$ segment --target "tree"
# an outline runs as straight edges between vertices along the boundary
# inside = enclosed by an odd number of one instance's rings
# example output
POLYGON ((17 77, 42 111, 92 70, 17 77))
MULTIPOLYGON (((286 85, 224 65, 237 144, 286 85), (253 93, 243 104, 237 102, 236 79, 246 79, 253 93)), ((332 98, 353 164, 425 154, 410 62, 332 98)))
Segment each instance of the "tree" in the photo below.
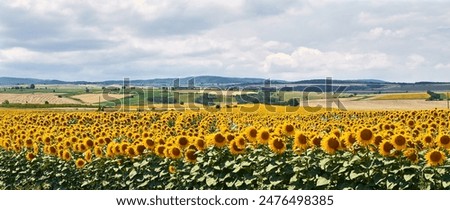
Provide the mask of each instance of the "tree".
POLYGON ((299 99, 294 98, 290 98, 292 99, 289 99, 287 103, 288 103, 289 106, 299 106, 300 104, 298 100, 299 99))
POLYGON ((30 87, 30 89, 35 89, 35 84, 31 84, 30 87))

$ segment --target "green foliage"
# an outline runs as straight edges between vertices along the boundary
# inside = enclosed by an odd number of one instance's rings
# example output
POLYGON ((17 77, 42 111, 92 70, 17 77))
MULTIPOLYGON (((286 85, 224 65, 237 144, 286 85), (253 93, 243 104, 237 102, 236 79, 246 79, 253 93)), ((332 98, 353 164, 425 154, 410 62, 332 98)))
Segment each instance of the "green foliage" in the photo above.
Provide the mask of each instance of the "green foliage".
POLYGON ((157 156, 150 154, 134 159, 122 157, 113 159, 103 158, 97 158, 80 169, 76 168, 73 160, 68 162, 52 156, 39 155, 31 161, 26 160, 24 152, 18 153, 0 150, 0 159, 8 161, 0 161, 0 189, 106 189, 110 190, 129 189, 183 190, 188 189, 259 189, 263 190, 288 189, 318 190, 333 189, 446 189, 450 189, 450 174, 446 172, 449 166, 429 167, 424 163, 414 164, 402 157, 388 158, 361 148, 354 152, 340 151, 333 155, 329 155, 318 149, 308 150, 298 155, 288 149, 283 155, 273 154, 265 145, 252 149, 248 149, 246 154, 234 156, 226 149, 219 149, 212 146, 203 152, 198 152, 198 163, 189 163, 182 160, 163 159, 157 156), (176 172, 171 174, 168 170, 169 166, 176 167, 176 172))

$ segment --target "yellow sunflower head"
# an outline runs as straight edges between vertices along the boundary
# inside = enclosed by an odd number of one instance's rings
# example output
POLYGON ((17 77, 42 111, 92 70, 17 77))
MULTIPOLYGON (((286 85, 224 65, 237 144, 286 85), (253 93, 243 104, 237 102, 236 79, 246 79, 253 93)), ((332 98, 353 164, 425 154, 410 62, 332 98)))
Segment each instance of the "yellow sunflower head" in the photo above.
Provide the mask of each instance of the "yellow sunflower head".
POLYGON ((29 151, 26 155, 26 159, 29 161, 33 160, 36 156, 34 153, 30 152, 29 151))
POLYGON ((418 163, 419 159, 418 157, 418 153, 416 149, 411 148, 407 148, 409 149, 404 150, 403 154, 404 156, 405 157, 413 163, 418 163))
POLYGON ((168 169, 169 173, 174 174, 178 171, 177 170, 175 166, 171 165, 168 167, 168 169))
POLYGON ((186 150, 185 155, 185 159, 187 162, 194 163, 197 161, 197 157, 196 150, 191 149, 187 149, 189 150, 186 150))
POLYGON ((79 168, 83 168, 85 166, 86 162, 84 159, 80 158, 78 158, 75 162, 76 167, 79 168))
POLYGON ((295 128, 292 124, 288 123, 284 123, 286 124, 283 124, 282 129, 282 133, 285 135, 289 136, 293 136, 295 133, 295 128))
POLYGON ((262 130, 258 131, 258 143, 261 144, 267 144, 271 137, 271 135, 268 129, 260 129, 262 130))
POLYGON ((245 129, 245 135, 247 139, 251 142, 256 142, 257 140, 258 135, 258 131, 255 127, 251 126, 245 129))
POLYGON ((227 143, 227 139, 226 141, 225 135, 224 137, 221 133, 217 133, 212 136, 212 140, 211 140, 213 145, 219 148, 224 147, 227 143))
POLYGON ((197 149, 198 150, 202 151, 206 148, 207 144, 206 146, 206 141, 202 138, 197 137, 196 139, 195 137, 194 144, 197 149))
POLYGON ((296 132, 293 143, 294 147, 303 149, 303 150, 308 148, 309 147, 309 143, 308 136, 306 135, 302 132, 296 132))
POLYGON ((427 133, 428 134, 424 134, 421 138, 420 140, 421 140, 423 146, 428 148, 433 146, 434 144, 434 139, 431 134, 427 133))
POLYGON ((168 151, 171 158, 174 159, 178 159, 182 157, 182 152, 181 148, 180 148, 177 146, 173 146, 171 147, 170 147, 168 151))
POLYGON ((438 147, 439 146, 446 149, 450 149, 450 136, 446 134, 443 134, 439 135, 436 139, 438 147))
POLYGON ((394 148, 393 144, 389 141, 387 140, 383 140, 380 144, 378 148, 379 153, 383 156, 388 157, 393 155, 392 152, 392 151, 394 148))
POLYGON ((184 148, 188 146, 190 142, 189 143, 189 138, 186 136, 180 136, 179 138, 178 136, 176 143, 180 148, 184 148))
POLYGON ((430 166, 438 166, 444 164, 445 160, 446 162, 446 157, 444 153, 443 152, 436 149, 432 149, 426 153, 425 158, 427 160, 427 164, 430 166))
POLYGON ((245 148, 246 147, 242 148, 238 146, 237 139, 236 139, 232 141, 231 141, 228 146, 229 148, 230 153, 233 155, 237 155, 245 153, 245 148))
POLYGON ((358 131, 356 138, 358 142, 361 146, 366 146, 373 143, 375 136, 373 132, 370 128, 363 128, 358 131))
POLYGON ((340 143, 338 139, 335 135, 327 135, 321 142, 321 147, 325 152, 329 154, 333 154, 337 151, 340 146, 340 143))
POLYGON ((282 138, 278 137, 274 137, 276 138, 271 138, 271 140, 269 142, 269 147, 274 153, 278 154, 282 154, 284 153, 286 149, 286 145, 282 138))
POLYGON ((397 134, 392 137, 391 142, 395 149, 399 151, 406 149, 407 145, 407 140, 405 136, 401 134, 397 134))

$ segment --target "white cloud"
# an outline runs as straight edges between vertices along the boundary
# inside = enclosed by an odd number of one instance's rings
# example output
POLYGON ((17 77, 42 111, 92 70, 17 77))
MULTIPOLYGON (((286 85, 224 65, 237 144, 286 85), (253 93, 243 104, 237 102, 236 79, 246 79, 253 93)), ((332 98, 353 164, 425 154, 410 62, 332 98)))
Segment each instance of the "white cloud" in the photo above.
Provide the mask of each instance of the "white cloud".
POLYGON ((326 70, 333 72, 349 72, 365 70, 386 68, 392 66, 389 56, 383 53, 374 52, 372 53, 360 53, 338 52, 335 51, 323 52, 317 49, 302 47, 300 47, 289 55, 284 53, 275 53, 266 57, 264 64, 264 69, 268 72, 275 71, 304 72, 326 70))
POLYGON ((384 79, 392 81, 421 79, 442 80, 444 74, 450 75, 448 60, 449 52, 447 28, 450 24, 449 2, 442 1, 431 3, 416 1, 410 3, 386 0, 369 2, 328 0, 288 1, 247 1, 241 0, 219 1, 200 0, 192 1, 120 0, 100 1, 78 0, 6 0, 0 7, 0 76, 35 75, 50 75, 64 78, 63 70, 72 71, 70 80, 99 80, 124 75, 173 77, 198 74, 263 77, 293 80, 318 77, 341 75, 343 79, 350 77, 384 79), (439 76, 434 76, 432 71, 439 72, 439 76), (404 78, 405 73, 413 76, 404 78), (397 72, 392 74, 385 74, 391 71, 397 72))
POLYGON ((423 56, 417 54, 413 54, 413 55, 408 56, 406 63, 406 66, 411 69, 414 69, 418 67, 423 64, 426 60, 423 56))
POLYGON ((403 38, 407 35, 409 34, 408 29, 404 29, 396 30, 385 29, 382 27, 375 27, 377 28, 373 28, 368 32, 361 33, 361 38, 369 40, 375 40, 381 38, 403 38))
POLYGON ((450 70, 450 63, 447 64, 439 63, 435 65, 434 68, 441 70, 450 70))
POLYGON ((401 14, 384 15, 382 16, 363 11, 359 13, 358 18, 358 22, 362 24, 369 25, 383 25, 401 22, 407 22, 416 20, 423 17, 419 14, 414 12, 400 13, 401 14))

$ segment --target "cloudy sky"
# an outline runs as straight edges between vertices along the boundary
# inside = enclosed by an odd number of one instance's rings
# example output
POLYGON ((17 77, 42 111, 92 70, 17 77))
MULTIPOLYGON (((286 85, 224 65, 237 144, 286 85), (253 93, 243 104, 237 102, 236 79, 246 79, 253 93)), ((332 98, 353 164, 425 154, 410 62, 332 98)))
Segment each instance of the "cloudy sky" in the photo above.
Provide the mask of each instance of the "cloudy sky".
POLYGON ((337 79, 380 79, 390 81, 450 81, 450 1, 372 0, 361 1, 339 0, 272 1, 262 0, 255 1, 233 0, 220 1, 212 0, 175 0, 171 1, 151 0, 2 0, 0 7, 0 76, 27 77, 50 79, 95 81, 125 78, 140 79, 210 75, 298 80, 329 77, 337 79))

